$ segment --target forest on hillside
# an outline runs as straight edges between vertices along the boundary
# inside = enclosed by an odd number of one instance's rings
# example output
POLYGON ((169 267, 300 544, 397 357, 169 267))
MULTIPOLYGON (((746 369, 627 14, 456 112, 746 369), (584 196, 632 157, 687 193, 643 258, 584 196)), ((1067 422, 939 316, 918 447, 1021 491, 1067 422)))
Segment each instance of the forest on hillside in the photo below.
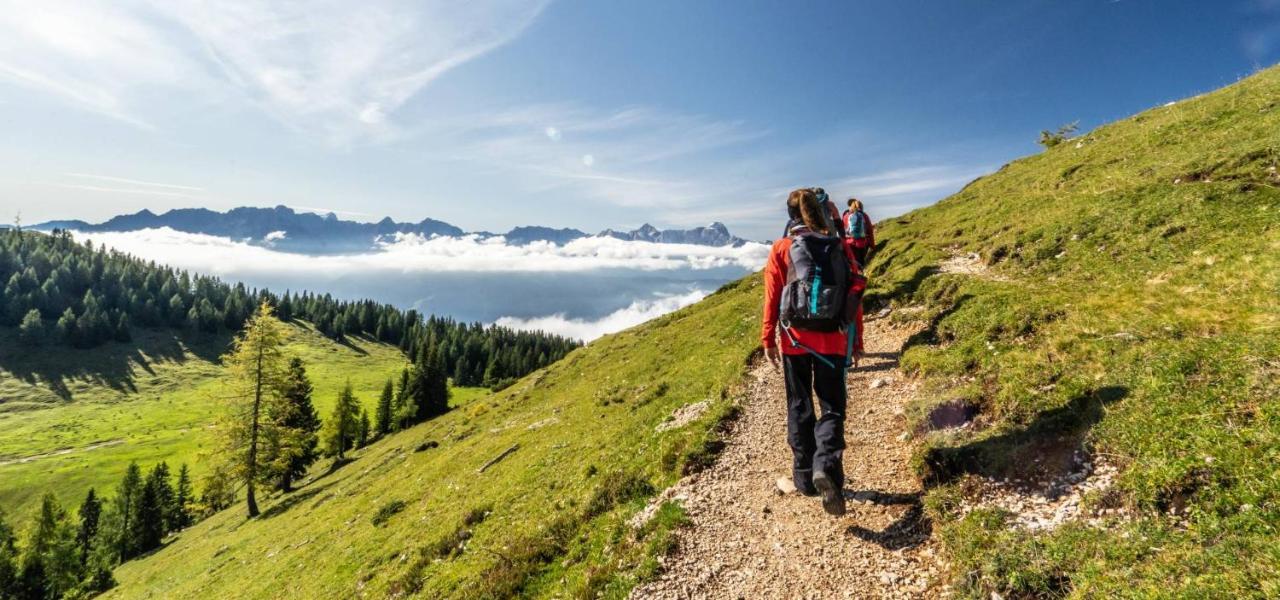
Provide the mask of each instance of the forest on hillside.
POLYGON ((269 302, 282 320, 306 320, 331 339, 342 341, 348 336, 362 336, 399 347, 415 362, 426 349, 435 349, 454 385, 498 387, 557 360, 581 344, 575 340, 541 332, 528 332, 477 323, 461 323, 447 317, 427 316, 370 300, 349 301, 308 292, 278 294, 168 267, 99 246, 76 242, 68 231, 56 230, 48 235, 14 228, 0 234, 0 282, 5 282, 0 299, 0 326, 18 328, 20 342, 32 347, 55 346, 93 348, 109 342, 130 342, 135 327, 172 330, 176 333, 199 335, 238 331, 261 302, 269 302))

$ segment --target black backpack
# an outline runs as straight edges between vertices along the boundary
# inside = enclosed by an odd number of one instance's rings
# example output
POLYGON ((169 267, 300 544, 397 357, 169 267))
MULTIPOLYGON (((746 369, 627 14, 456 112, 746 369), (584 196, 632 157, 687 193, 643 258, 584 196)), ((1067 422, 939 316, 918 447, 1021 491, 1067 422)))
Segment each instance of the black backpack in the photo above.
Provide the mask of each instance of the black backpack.
POLYGON ((857 308, 857 299, 851 297, 853 282, 851 268, 841 238, 809 232, 793 235, 790 250, 790 267, 787 281, 781 295, 780 317, 783 327, 826 332, 839 331, 853 321, 857 308))

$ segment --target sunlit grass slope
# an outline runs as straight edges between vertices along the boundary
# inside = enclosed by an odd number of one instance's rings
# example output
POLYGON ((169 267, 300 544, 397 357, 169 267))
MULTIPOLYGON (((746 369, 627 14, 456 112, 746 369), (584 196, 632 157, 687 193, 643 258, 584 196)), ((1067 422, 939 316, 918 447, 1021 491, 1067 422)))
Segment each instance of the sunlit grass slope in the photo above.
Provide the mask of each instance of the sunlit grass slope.
POLYGON ((923 305, 923 312, 899 311, 895 318, 924 320, 927 330, 912 340, 902 365, 925 380, 925 406, 917 407, 917 419, 937 402, 958 402, 978 411, 974 428, 926 432, 918 463, 922 476, 936 486, 929 503, 955 558, 955 574, 965 593, 986 599, 995 590, 1007 597, 1118 596, 1242 597, 1280 594, 1280 282, 1280 69, 1273 68, 1223 90, 1143 113, 1006 166, 944 201, 882 225, 884 245, 873 270, 874 296, 899 306, 923 305), (1043 535, 1010 532, 998 512, 980 511, 962 519, 953 512, 968 475, 1021 476, 1061 469, 1069 452, 1083 444, 1097 457, 1124 468, 1117 492, 1092 499, 1093 505, 1127 510, 1104 527, 1069 526, 1043 535), (991 270, 986 276, 935 273, 940 261, 954 253, 978 253, 991 270))
MULTIPOLYGON (((218 357, 229 344, 229 337, 177 339, 168 332, 140 330, 134 343, 113 343, 86 351, 53 345, 30 349, 17 344, 11 329, 0 333, 0 503, 11 522, 25 523, 45 491, 55 491, 65 506, 76 507, 90 487, 109 494, 131 461, 136 460, 145 468, 163 459, 176 471, 178 463, 187 462, 198 479, 207 465, 198 455, 211 450, 212 436, 208 428, 223 410, 223 388, 218 357)), ((372 410, 384 382, 408 363, 396 347, 351 337, 340 345, 303 324, 291 325, 287 353, 304 359, 315 387, 314 402, 325 419, 343 385, 350 379, 358 399, 372 410)))
POLYGON ((354 461, 329 474, 319 469, 300 490, 269 502, 261 519, 247 520, 240 505, 192 528, 154 555, 122 566, 117 572, 120 585, 110 597, 309 598, 392 597, 450 598, 623 596, 638 579, 654 573, 657 554, 668 549, 671 529, 682 520, 679 508, 667 504, 647 526, 635 531, 625 522, 658 490, 675 481, 684 470, 707 460, 715 447, 714 428, 729 410, 755 341, 761 290, 755 276, 731 285, 698 304, 620 334, 605 337, 495 395, 455 399, 456 407, 442 417, 382 440, 356 453, 354 461), (656 430, 677 408, 706 401, 707 410, 690 424, 662 431, 656 430), (484 464, 506 455, 481 472, 484 464))

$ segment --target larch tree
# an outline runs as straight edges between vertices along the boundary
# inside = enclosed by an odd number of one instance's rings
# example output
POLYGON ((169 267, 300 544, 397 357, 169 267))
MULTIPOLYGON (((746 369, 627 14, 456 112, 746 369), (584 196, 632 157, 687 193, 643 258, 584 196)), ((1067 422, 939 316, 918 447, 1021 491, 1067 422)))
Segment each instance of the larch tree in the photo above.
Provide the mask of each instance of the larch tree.
POLYGON ((228 377, 229 409, 222 429, 224 454, 229 460, 231 474, 245 486, 248 515, 252 519, 260 514, 256 496, 257 484, 276 481, 288 460, 282 453, 268 450, 289 447, 288 432, 281 424, 288 412, 283 396, 288 367, 284 355, 285 325, 273 315, 271 306, 265 300, 250 318, 236 338, 233 347, 223 358, 228 377))

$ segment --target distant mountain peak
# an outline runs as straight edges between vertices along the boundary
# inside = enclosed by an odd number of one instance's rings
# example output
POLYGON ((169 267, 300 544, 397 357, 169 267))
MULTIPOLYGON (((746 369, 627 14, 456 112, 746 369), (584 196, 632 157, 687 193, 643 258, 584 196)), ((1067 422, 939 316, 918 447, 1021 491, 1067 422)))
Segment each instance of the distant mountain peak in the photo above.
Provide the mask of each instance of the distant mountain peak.
MULTIPOLYGON (((455 226, 432 218, 425 218, 417 223, 399 223, 387 216, 375 223, 340 220, 334 210, 321 215, 310 212, 300 213, 285 205, 277 205, 271 208, 239 207, 223 212, 199 208, 173 209, 160 216, 146 209, 130 215, 119 215, 97 225, 78 221, 52 221, 31 227, 38 230, 65 228, 88 232, 127 231, 166 227, 182 232, 204 234, 240 240, 248 240, 280 250, 312 254, 363 252, 376 249, 379 242, 397 234, 414 234, 426 237, 439 236, 459 237, 467 233, 455 226)), ((739 246, 747 242, 732 235, 723 223, 716 222, 704 227, 661 230, 648 222, 631 231, 604 230, 594 236, 578 229, 540 226, 519 226, 504 234, 471 232, 480 238, 504 237, 509 244, 524 245, 535 242, 546 242, 561 245, 587 237, 608 237, 628 241, 689 244, 709 246, 739 246)))

